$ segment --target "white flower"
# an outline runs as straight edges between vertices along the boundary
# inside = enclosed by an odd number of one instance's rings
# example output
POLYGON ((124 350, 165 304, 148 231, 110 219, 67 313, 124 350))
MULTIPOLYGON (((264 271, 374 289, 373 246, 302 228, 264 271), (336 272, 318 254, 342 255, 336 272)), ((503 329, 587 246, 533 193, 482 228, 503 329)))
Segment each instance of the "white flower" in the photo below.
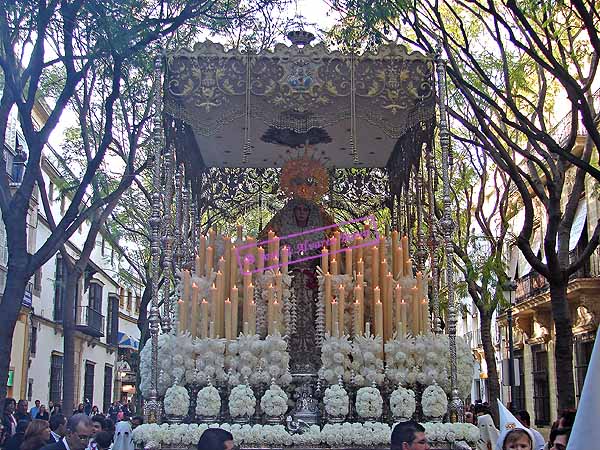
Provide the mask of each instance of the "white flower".
POLYGON ((260 404, 262 411, 268 416, 274 417, 281 416, 286 413, 288 406, 287 404, 288 398, 287 394, 278 386, 273 383, 265 393, 261 399, 260 404))
POLYGON ((407 418, 411 418, 415 411, 416 405, 414 391, 401 387, 400 387, 393 391, 390 397, 390 408, 394 417, 407 418))
POLYGON ((196 415, 203 416, 215 416, 219 414, 221 406, 221 400, 220 395, 217 389, 214 386, 210 385, 203 388, 198 392, 197 398, 196 411, 195 409, 196 415))
POLYGON ((421 403, 424 415, 430 417, 442 417, 447 411, 448 403, 446 394, 442 388, 436 385, 432 385, 427 387, 423 393, 421 400, 421 403))
POLYGON ((356 410, 358 415, 363 418, 377 418, 381 416, 382 412, 383 400, 378 389, 373 387, 363 387, 358 390, 356 397, 356 410))
POLYGON ((323 400, 327 414, 333 417, 345 417, 349 411, 349 398, 347 393, 343 386, 336 384, 326 389, 323 400))
POLYGON ((248 385, 239 385, 232 388, 229 398, 229 409, 232 417, 237 417, 252 416, 255 411, 256 399, 252 390, 248 385))
POLYGON ((164 410, 167 415, 182 416, 187 416, 189 408, 189 395, 185 387, 176 385, 167 389, 164 400, 164 410))

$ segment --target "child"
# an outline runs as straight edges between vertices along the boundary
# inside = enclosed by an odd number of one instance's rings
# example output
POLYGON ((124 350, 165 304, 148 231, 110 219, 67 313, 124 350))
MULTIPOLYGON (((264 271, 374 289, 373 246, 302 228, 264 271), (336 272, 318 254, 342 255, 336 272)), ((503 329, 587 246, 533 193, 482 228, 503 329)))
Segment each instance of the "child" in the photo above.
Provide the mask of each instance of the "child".
POLYGON ((505 437, 503 445, 502 450, 532 450, 532 442, 531 438, 529 434, 526 430, 517 428, 508 433, 505 437))

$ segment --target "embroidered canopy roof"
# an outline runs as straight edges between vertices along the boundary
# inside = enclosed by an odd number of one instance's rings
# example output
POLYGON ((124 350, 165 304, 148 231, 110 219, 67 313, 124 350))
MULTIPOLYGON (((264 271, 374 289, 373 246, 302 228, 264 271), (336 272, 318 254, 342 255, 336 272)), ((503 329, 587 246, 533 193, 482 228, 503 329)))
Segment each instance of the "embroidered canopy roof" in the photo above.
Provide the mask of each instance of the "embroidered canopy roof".
POLYGON ((183 49, 167 54, 164 106, 168 119, 168 135, 176 144, 178 155, 184 159, 188 170, 203 169, 207 167, 280 167, 307 142, 316 148, 316 156, 329 166, 341 168, 360 167, 384 167, 415 164, 413 154, 417 159, 423 143, 430 142, 435 114, 435 102, 432 58, 419 53, 409 53, 405 47, 393 44, 380 47, 376 53, 365 53, 359 56, 329 50, 323 45, 277 45, 274 50, 256 54, 224 49, 222 45, 208 41, 194 45, 193 50, 183 49))

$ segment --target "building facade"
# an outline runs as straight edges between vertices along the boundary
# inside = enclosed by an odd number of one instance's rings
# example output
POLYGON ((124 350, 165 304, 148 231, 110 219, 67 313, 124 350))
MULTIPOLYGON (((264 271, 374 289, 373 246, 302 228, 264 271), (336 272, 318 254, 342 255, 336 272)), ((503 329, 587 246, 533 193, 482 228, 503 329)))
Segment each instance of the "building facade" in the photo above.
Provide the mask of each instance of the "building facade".
MULTIPOLYGON (((96 239, 96 244, 84 273, 79 281, 76 298, 75 317, 76 324, 75 361, 76 378, 75 403, 87 401, 103 410, 107 410, 111 402, 122 399, 131 400, 135 392, 135 386, 126 380, 135 379, 136 355, 139 343, 139 333, 137 325, 142 286, 131 279, 131 274, 135 274, 114 245, 101 232, 96 239), (120 276, 125 272, 129 273, 127 277, 120 276)), ((61 404, 63 392, 63 345, 62 319, 65 290, 65 263, 61 254, 57 253, 40 268, 29 283, 13 338, 8 395, 18 399, 39 400, 46 405, 50 401, 61 404)), ((54 217, 58 221, 69 205, 69 197, 57 187, 65 183, 59 171, 45 156, 42 162, 42 171, 54 217)), ((44 243, 50 234, 50 228, 36 195, 31 201, 28 222, 28 249, 32 254, 44 243)), ((12 166, 10 162, 18 150, 27 151, 24 140, 18 128, 15 115, 8 129, 4 149, 9 173, 12 166)), ((77 258, 87 237, 89 224, 85 222, 64 245, 69 258, 77 258)), ((0 220, 0 296, 4 289, 7 262, 6 235, 3 224, 0 220)), ((36 108, 38 123, 44 123, 46 110, 41 102, 36 108)), ((20 180, 12 179, 16 189, 20 180)))

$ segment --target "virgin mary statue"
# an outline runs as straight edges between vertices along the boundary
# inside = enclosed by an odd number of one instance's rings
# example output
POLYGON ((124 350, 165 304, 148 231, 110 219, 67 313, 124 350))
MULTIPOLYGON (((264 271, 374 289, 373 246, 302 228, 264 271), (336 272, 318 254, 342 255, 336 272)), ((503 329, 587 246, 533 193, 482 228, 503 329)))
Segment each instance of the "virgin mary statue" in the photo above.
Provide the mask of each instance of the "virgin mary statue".
POLYGON ((326 240, 335 232, 334 221, 316 201, 322 196, 328 187, 326 171, 319 163, 305 156, 291 161, 283 168, 280 182, 282 190, 292 198, 273 217, 259 235, 260 240, 266 239, 269 231, 274 231, 280 239, 280 244, 289 247, 289 273, 292 278, 292 287, 295 293, 297 314, 295 331, 289 338, 289 348, 291 357, 290 368, 293 374, 315 374, 320 366, 320 355, 317 350, 316 327, 316 305, 318 293, 318 283, 316 268, 320 261, 321 250, 326 244, 326 240))

